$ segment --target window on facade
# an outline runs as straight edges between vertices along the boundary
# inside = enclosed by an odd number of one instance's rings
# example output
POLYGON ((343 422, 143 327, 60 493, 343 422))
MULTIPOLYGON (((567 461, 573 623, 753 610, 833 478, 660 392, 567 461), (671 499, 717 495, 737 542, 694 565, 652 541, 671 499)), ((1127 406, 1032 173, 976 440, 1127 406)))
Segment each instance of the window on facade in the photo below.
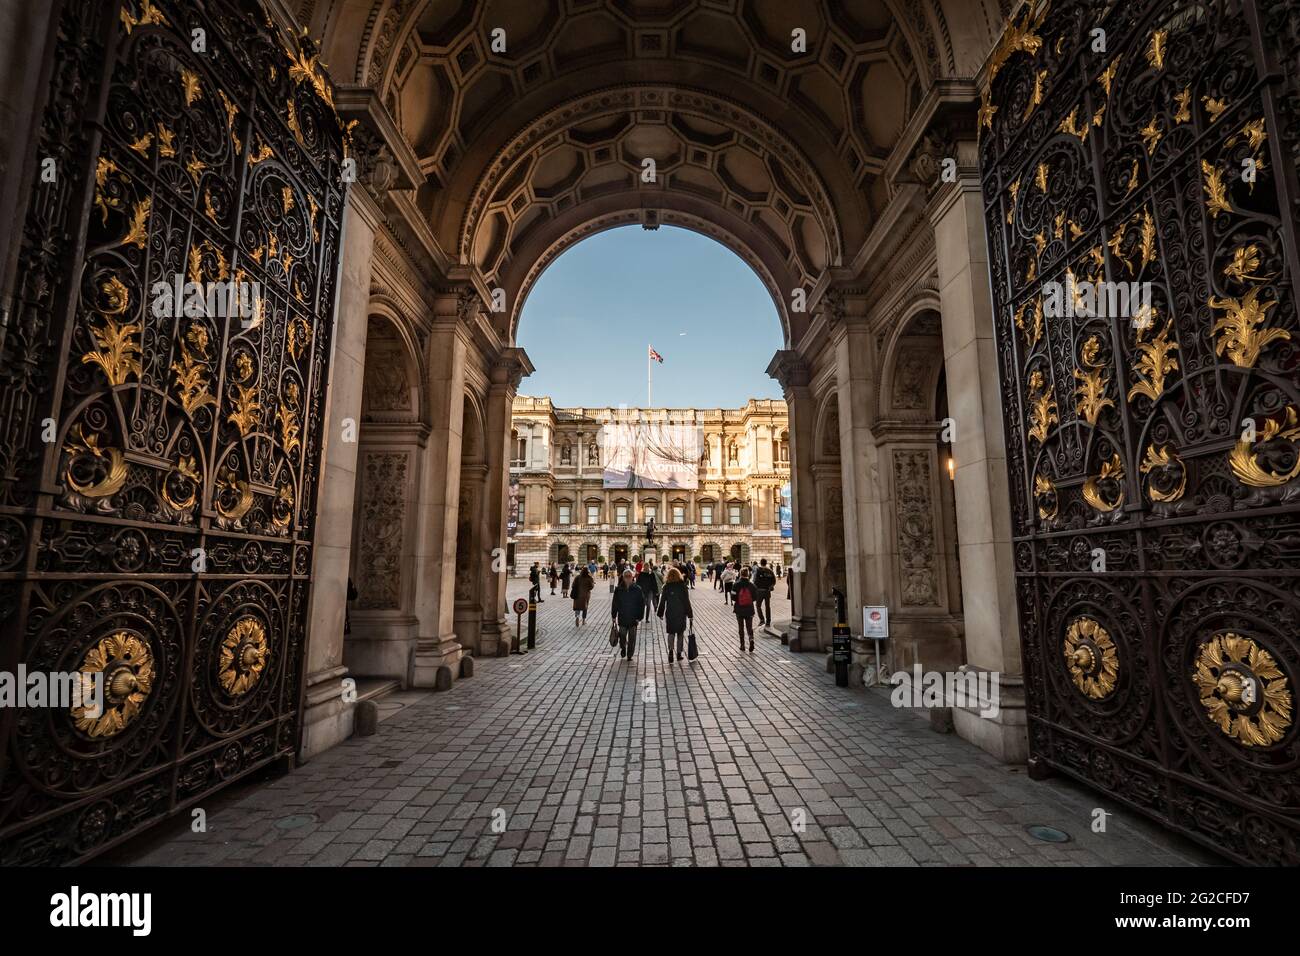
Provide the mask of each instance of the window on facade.
POLYGON ((596 525, 600 523, 600 506, 597 504, 589 504, 587 507, 587 523, 590 525, 596 525))
POLYGON ((713 506, 709 504, 700 505, 700 523, 704 525, 713 525, 713 506))
POLYGON ((657 506, 646 506, 644 509, 645 518, 647 521, 654 518, 657 522, 657 506))
POLYGON ((778 446, 777 462, 784 464, 788 464, 790 459, 789 456, 789 449, 788 432, 782 432, 778 446))
POLYGON ((521 528, 524 527, 526 518, 525 515, 525 496, 521 493, 518 497, 518 511, 517 526, 521 528))
POLYGON ((567 503, 563 503, 558 506, 558 522, 561 526, 570 524, 571 512, 571 506, 567 503))
POLYGON ((685 507, 682 505, 672 505, 672 524, 681 525, 685 523, 685 507))
POLYGON ((738 504, 733 504, 729 506, 729 523, 732 525, 739 525, 743 522, 741 520, 742 512, 742 506, 738 504))
POLYGON ((518 432, 512 432, 513 448, 513 455, 511 463, 511 467, 524 467, 526 464, 527 446, 527 439, 519 437, 518 432))
POLYGON ((616 524, 628 524, 628 506, 624 504, 616 505, 616 524))

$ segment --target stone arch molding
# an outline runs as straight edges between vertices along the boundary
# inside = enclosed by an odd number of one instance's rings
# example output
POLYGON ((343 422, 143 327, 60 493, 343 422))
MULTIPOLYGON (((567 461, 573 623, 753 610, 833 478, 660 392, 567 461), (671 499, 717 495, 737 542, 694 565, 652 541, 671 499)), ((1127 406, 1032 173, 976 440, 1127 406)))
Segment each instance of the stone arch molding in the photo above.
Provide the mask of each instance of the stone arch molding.
POLYGON ((425 362, 417 339, 397 304, 386 296, 372 294, 368 307, 368 324, 364 388, 362 411, 364 421, 379 423, 417 423, 427 427, 431 421, 428 390, 425 386, 425 362))
POLYGON ((886 346, 877 388, 877 407, 885 418, 923 418, 933 414, 934 392, 945 362, 942 344, 940 300, 936 291, 923 290, 910 299, 893 324, 886 346))
POLYGON ((789 343, 790 323, 785 315, 791 289, 802 286, 810 295, 828 269, 842 264, 843 242, 835 206, 816 169, 794 142, 756 114, 708 92, 663 86, 639 86, 607 90, 581 97, 545 114, 519 132, 484 170, 464 211, 457 254, 461 263, 475 268, 487 284, 506 290, 510 316, 505 333, 512 334, 523 297, 539 270, 581 233, 637 221, 651 229, 670 221, 720 240, 753 266, 776 299, 789 343), (642 161, 655 160, 654 182, 644 181, 642 161))

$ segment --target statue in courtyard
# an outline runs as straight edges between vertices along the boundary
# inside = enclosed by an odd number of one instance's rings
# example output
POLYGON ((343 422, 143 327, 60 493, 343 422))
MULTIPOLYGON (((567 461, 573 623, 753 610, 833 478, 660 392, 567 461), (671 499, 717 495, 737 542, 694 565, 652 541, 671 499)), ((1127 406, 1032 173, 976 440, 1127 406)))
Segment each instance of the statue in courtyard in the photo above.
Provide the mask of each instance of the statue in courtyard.
POLYGON ((652 544, 655 530, 655 518, 652 516, 646 519, 645 526, 646 538, 647 544, 652 544))

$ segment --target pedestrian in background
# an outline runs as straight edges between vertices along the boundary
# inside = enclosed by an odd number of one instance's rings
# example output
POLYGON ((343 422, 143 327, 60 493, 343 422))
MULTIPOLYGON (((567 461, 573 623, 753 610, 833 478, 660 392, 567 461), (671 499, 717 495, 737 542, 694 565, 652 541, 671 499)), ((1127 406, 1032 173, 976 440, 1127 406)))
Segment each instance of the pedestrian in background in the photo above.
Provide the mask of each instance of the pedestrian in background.
POLYGON ((772 590, 776 587, 777 579, 776 575, 767 563, 767 558, 761 559, 753 580, 757 591, 757 614, 761 625, 771 623, 771 598, 772 590))
POLYGON ((563 566, 560 576, 562 592, 562 597, 568 597, 570 585, 572 578, 571 565, 566 561, 563 566))
POLYGON ((575 627, 586 623, 589 600, 594 587, 594 579, 587 568, 583 568, 572 585, 571 594, 575 616, 575 627))
POLYGON ((693 610, 691 606, 689 594, 683 575, 677 568, 672 568, 667 573, 663 590, 659 601, 658 616, 664 620, 667 637, 669 663, 683 659, 687 621, 693 619, 693 610), (674 636, 676 640, 676 656, 674 659, 674 636))
POLYGON ((648 621, 656 605, 659 592, 659 585, 651 567, 643 566, 642 570, 635 576, 635 583, 641 590, 645 599, 644 619, 648 621))
POLYGON ((749 651, 753 653, 754 647, 753 620, 757 603, 757 589, 750 579, 749 568, 745 567, 741 571, 738 579, 733 586, 734 608, 738 623, 741 651, 745 651, 745 637, 747 631, 749 638, 749 651))
POLYGON ((551 564, 549 568, 549 574, 550 594, 555 595, 558 582, 558 575, 554 564, 551 564))
POLYGON ((730 563, 728 563, 722 573, 722 587, 726 603, 732 604, 732 597, 733 587, 738 575, 734 565, 730 563))
POLYGON ((635 575, 629 567, 624 572, 620 583, 614 592, 611 602, 613 625, 617 633, 617 641, 620 648, 620 657, 629 659, 633 656, 638 626, 646 612, 646 604, 643 592, 635 583, 635 575))

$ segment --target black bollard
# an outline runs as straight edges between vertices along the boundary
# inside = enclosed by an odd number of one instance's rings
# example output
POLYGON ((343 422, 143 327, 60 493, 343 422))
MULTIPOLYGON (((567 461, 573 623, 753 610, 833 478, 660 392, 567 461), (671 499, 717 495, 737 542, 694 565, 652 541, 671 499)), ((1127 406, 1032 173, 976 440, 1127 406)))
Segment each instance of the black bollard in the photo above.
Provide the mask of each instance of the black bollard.
POLYGON ((838 589, 832 589, 836 604, 836 623, 833 628, 832 637, 832 656, 835 668, 836 686, 847 687, 849 683, 848 675, 851 658, 851 634, 847 621, 846 596, 838 589))
POLYGON ((530 600, 528 614, 528 624, 527 649, 531 650, 535 648, 536 626, 536 603, 530 600))

